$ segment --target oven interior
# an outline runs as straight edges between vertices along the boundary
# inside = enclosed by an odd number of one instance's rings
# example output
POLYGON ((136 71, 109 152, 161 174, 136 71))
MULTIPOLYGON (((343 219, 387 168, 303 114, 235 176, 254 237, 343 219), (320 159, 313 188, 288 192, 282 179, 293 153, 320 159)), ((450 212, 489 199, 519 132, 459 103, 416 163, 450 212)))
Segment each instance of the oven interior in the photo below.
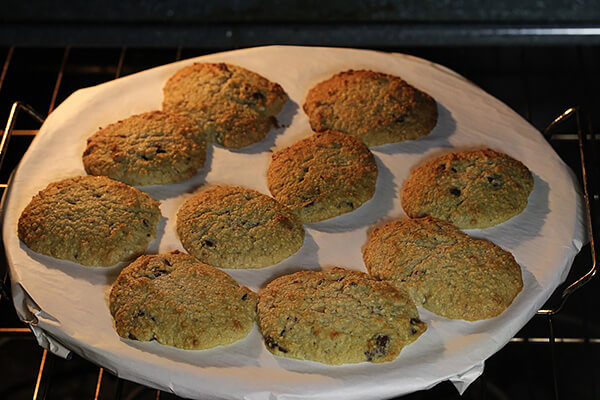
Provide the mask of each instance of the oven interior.
MULTIPOLYGON (((600 47, 597 43, 533 44, 510 45, 494 43, 483 44, 391 45, 388 40, 379 46, 372 44, 365 46, 358 41, 355 46, 410 54, 436 62, 456 71, 511 107, 541 131, 569 107, 578 107, 577 117, 553 127, 550 143, 582 182, 580 146, 586 156, 588 181, 592 182, 589 197, 594 210, 598 208, 598 175, 599 163, 594 131, 600 122, 600 97, 596 96, 600 89, 600 47), (583 132, 583 146, 578 139, 578 131, 583 132)), ((593 280, 570 296, 561 311, 552 315, 536 315, 510 343, 486 362, 484 374, 467 389, 463 399, 597 399, 600 392, 600 366, 596 361, 600 356, 600 295, 600 282, 593 280)), ((249 42, 230 46, 221 41, 222 47, 190 45, 129 45, 98 43, 92 44, 4 44, 0 49, 0 124, 7 122, 14 101, 24 102, 45 116, 77 89, 94 85, 177 60, 253 44, 249 42)), ((39 347, 26 325, 19 321, 12 304, 6 260, 0 256, 0 399, 171 399, 177 396, 117 378, 102 368, 74 355, 67 361, 39 347)), ((5 190, 11 173, 35 136, 40 123, 23 111, 17 116, 0 174, 1 189, 5 190)), ((563 290, 590 270, 594 259, 592 249, 588 243, 577 257, 566 281, 555 293, 544 308, 558 308, 563 290)), ((408 399, 459 399, 459 395, 450 382, 444 382, 431 389, 402 397, 408 399)), ((596 225, 599 221, 595 210, 592 215, 596 225)))

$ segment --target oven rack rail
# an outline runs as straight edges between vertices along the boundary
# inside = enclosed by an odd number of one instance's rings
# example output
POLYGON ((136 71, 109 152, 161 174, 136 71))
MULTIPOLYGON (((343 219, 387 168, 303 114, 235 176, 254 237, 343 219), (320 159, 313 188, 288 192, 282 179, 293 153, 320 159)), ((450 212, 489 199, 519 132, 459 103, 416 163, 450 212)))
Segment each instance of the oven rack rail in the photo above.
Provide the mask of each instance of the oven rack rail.
MULTIPOLYGON (((537 318, 546 318, 548 326, 548 337, 534 337, 526 335, 513 338, 510 343, 517 346, 548 345, 551 356, 552 391, 554 399, 567 398, 560 395, 560 379, 557 370, 556 345, 582 344, 587 346, 600 343, 600 337, 556 337, 554 331, 554 321, 566 305, 570 296, 592 281, 597 271, 598 247, 598 215, 599 189, 598 170, 599 166, 597 140, 593 130, 591 114, 585 106, 570 107, 549 124, 543 133, 551 143, 555 141, 576 141, 579 152, 579 165, 583 185, 589 240, 589 269, 565 288, 551 306, 539 310, 537 318), (561 131, 561 128, 574 120, 576 124, 575 130, 561 131)), ((96 367, 96 385, 89 398, 96 400, 104 398, 133 399, 138 397, 160 399, 177 398, 173 395, 139 385, 128 392, 123 388, 132 384, 114 376, 101 367, 96 367)), ((28 104, 16 101, 12 106, 0 142, 0 170, 2 170, 5 156, 8 152, 11 137, 20 136, 32 137, 37 133, 37 129, 15 129, 19 114, 24 112, 39 124, 43 123, 44 117, 28 104)), ((32 392, 34 400, 50 398, 53 385, 53 369, 59 358, 44 349, 38 364, 36 377, 32 392)), ((66 46, 63 51, 48 109, 48 114, 52 112, 57 102, 63 79, 69 63, 71 46, 66 46)), ((33 339, 30 329, 23 325, 6 327, 0 325, 0 346, 4 338, 27 337, 33 339)), ((473 398, 489 398, 490 386, 493 394, 493 385, 486 381, 485 373, 467 390, 473 398)), ((0 303, 11 301, 10 282, 4 259, 4 270, 0 266, 0 303)), ((127 68, 125 61, 128 53, 128 47, 124 46, 119 49, 118 61, 110 71, 114 71, 113 79, 119 78, 127 68)), ((12 45, 7 51, 0 77, 0 91, 1 93, 16 48, 12 45)), ((531 121, 526 79, 523 84, 523 95, 526 100, 526 117, 531 121)), ((170 61, 181 60, 183 48, 179 46, 173 52, 173 57, 170 61)), ((5 193, 9 183, 0 183, 0 189, 5 193)), ((419 394, 415 394, 416 398, 429 398, 419 394)))

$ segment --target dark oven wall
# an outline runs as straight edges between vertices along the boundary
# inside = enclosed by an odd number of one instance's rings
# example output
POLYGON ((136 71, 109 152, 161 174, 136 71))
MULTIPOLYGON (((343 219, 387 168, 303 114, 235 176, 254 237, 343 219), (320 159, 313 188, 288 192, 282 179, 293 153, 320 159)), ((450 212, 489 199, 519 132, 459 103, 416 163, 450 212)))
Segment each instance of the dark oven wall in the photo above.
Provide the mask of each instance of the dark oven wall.
MULTIPOLYGON (((591 133, 600 123, 598 114, 600 83, 600 3, 581 1, 411 1, 329 2, 223 1, 106 2, 92 1, 84 4, 68 0, 59 7, 51 2, 0 2, 0 123, 7 121, 12 103, 18 100, 30 105, 45 116, 76 90, 180 59, 239 48, 273 44, 355 47, 413 54, 453 69, 510 106, 541 131, 568 107, 579 106, 585 111, 583 124, 591 133)), ((595 280, 571 297, 562 311, 554 317, 535 316, 507 346, 487 361, 484 374, 465 392, 464 399, 597 399, 600 392, 598 358, 600 351, 599 284, 595 280)), ((0 399, 168 399, 176 396, 116 378, 107 371, 79 357, 65 360, 40 349, 26 325, 19 321, 12 306, 5 258, 0 266, 2 289, 0 298, 0 399)), ((0 175, 0 183, 5 183, 39 128, 39 122, 20 115, 0 175)), ((550 143, 578 175, 580 170, 575 123, 559 128, 550 143)), ((406 399, 460 399, 454 387, 447 381, 427 391, 408 395, 406 399)), ((567 282, 572 282, 585 273, 592 263, 588 245, 577 258, 567 282)), ((545 307, 553 307, 560 303, 561 286, 545 307)))

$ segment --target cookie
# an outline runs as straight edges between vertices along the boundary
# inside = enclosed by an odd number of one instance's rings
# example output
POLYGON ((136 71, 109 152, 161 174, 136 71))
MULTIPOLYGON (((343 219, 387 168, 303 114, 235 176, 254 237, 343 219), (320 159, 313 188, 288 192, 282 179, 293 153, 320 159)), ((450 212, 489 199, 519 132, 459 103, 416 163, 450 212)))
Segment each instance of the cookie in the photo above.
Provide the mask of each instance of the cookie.
POLYGON ((369 150, 358 138, 338 132, 318 133, 274 154, 267 173, 268 186, 274 198, 292 209, 304 223, 316 222, 337 216, 354 210, 370 199, 375 191, 378 169, 373 155, 369 150))
POLYGON ((191 120, 182 116, 156 111, 135 115, 101 129, 88 139, 86 148, 83 154, 83 161, 86 172, 92 175, 104 175, 116 180, 132 185, 168 184, 190 178, 203 166, 206 156, 206 144, 203 133, 191 120))
POLYGON ((349 70, 337 74, 310 89, 303 107, 310 120, 311 129, 319 132, 331 130, 343 132, 361 138, 369 147, 415 139, 428 134, 436 126, 438 115, 436 102, 431 96, 415 88, 399 77, 387 74, 364 70, 349 70))
POLYGON ((367 361, 377 363, 395 360, 402 348, 417 339, 426 329, 426 324, 419 319, 418 311, 406 292, 379 281, 361 272, 335 268, 325 272, 303 271, 277 278, 259 293, 258 322, 266 347, 275 355, 330 364, 356 363, 367 361))
POLYGON ((293 212, 270 197, 253 190, 240 187, 226 186, 216 186, 200 193, 187 200, 179 210, 177 216, 177 233, 185 249, 199 260, 213 266, 223 268, 260 268, 275 264, 292 255, 302 246, 304 239, 304 230, 300 221, 293 212))
POLYGON ((401 192, 402 207, 410 218, 430 216, 452 222, 460 229, 484 228, 499 224, 522 212, 526 206, 533 187, 533 176, 525 165, 505 154, 490 149, 465 151, 448 154, 430 161, 413 171, 405 182, 401 192))
POLYGON ((127 260, 143 253, 149 243, 155 238, 157 226, 161 216, 158 203, 148 195, 134 188, 103 176, 79 176, 52 183, 33 197, 20 216, 18 223, 18 236, 28 247, 36 252, 53 257, 72 261, 87 266, 110 266, 118 262, 127 260))
POLYGON ((235 280, 222 271, 197 261, 189 255, 176 251, 167 254, 141 256, 123 270, 113 285, 110 295, 110 311, 114 319, 116 331, 121 337, 141 341, 155 340, 160 343, 185 349, 206 349, 235 342, 246 337, 253 325, 256 314, 257 295, 245 287, 240 287, 235 280))
POLYGON ((373 230, 363 251, 364 262, 370 274, 408 291, 416 304, 446 318, 474 321, 492 318, 502 313, 511 303, 521 290, 523 285, 521 270, 511 253, 488 241, 473 239, 448 222, 427 217, 418 219, 398 220, 373 230))
POLYGON ((267 135, 271 127, 277 124, 275 117, 282 109, 288 98, 282 87, 251 71, 231 64, 196 63, 180 70, 169 79, 163 89, 164 93, 163 110, 184 115, 192 119, 205 133, 210 141, 231 148, 241 148, 260 141, 267 135))

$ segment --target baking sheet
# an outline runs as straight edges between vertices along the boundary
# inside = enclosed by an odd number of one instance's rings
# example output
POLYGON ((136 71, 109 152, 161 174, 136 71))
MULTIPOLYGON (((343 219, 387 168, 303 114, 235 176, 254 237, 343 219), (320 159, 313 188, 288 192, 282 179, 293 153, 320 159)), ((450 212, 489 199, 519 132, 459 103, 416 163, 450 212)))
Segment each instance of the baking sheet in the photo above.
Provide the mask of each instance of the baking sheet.
POLYGON ((428 61, 405 55, 348 49, 273 46, 215 54, 170 64, 75 92, 48 117, 16 171, 6 199, 3 233, 17 309, 22 317, 34 321, 39 342, 64 354, 64 346, 110 370, 119 376, 186 397, 263 399, 332 398, 360 399, 389 397, 427 388, 449 378, 461 392, 481 374, 483 361, 503 346, 528 321, 565 277, 585 238, 581 197, 572 173, 548 145, 539 132, 508 107, 452 71, 428 61), (488 229, 466 231, 473 236, 488 239, 513 253, 523 272, 524 290, 504 313, 490 320, 472 322, 448 320, 419 308, 422 319, 428 323, 428 331, 390 363, 335 366, 275 357, 265 349, 256 325, 247 338, 229 346, 200 351, 186 351, 151 342, 143 343, 122 339, 115 333, 107 302, 110 286, 123 265, 106 268, 89 268, 37 254, 21 243, 15 233, 20 213, 36 193, 52 181, 85 174, 81 158, 88 137, 101 127, 134 114, 161 108, 163 83, 177 70, 196 61, 227 62, 246 67, 282 85, 291 98, 278 118, 282 128, 272 130, 265 141, 237 151, 211 145, 205 168, 193 178, 182 183, 141 188, 161 203, 162 215, 157 238, 148 248, 149 253, 183 249, 175 234, 176 212, 180 205, 204 184, 238 184, 269 194, 265 175, 272 153, 310 135, 309 121, 301 109, 307 91, 320 81, 346 69, 369 69, 398 75, 435 98, 439 112, 438 126, 426 137, 413 141, 372 148, 380 171, 374 198, 354 212, 327 221, 306 225, 305 245, 296 254, 277 265, 260 270, 225 270, 242 284, 258 290, 275 277, 302 269, 317 269, 338 266, 365 271, 361 253, 370 226, 404 216, 398 192, 411 170, 431 158, 455 150, 488 147, 505 152, 523 162, 534 174, 534 188, 525 211, 507 222, 488 229))

